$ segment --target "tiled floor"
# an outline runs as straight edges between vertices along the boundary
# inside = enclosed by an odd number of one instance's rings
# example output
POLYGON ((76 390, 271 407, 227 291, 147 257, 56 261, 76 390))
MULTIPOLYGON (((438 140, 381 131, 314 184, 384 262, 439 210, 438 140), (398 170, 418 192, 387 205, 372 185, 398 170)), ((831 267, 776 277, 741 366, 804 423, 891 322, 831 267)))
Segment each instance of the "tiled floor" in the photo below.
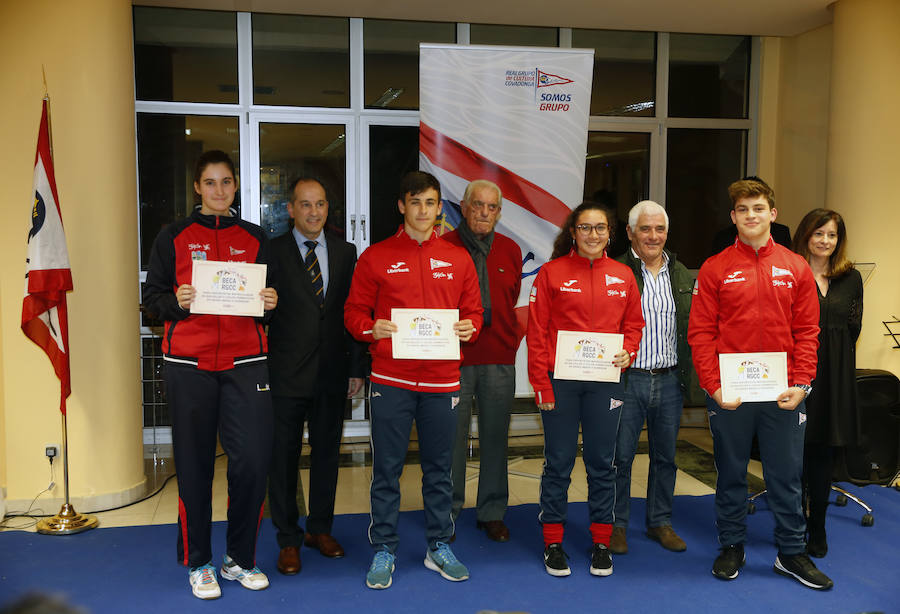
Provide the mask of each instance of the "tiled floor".
MULTIPOLYGON (((340 467, 335 513, 340 514, 369 512, 368 492, 372 469, 364 461, 369 446, 366 442, 345 442, 342 446, 346 466, 340 467)), ((167 481, 161 491, 145 500, 120 509, 96 514, 103 527, 174 523, 177 517, 177 486, 174 478, 167 481)), ((509 505, 516 505, 537 502, 542 458, 516 456, 516 449, 533 450, 543 445, 541 432, 519 434, 511 439, 509 491, 509 505)), ((708 452, 712 452, 712 440, 706 424, 705 411, 701 408, 685 410, 679 439, 708 452)), ((401 510, 422 509, 421 471, 417 463, 407 464, 401 478, 401 510)), ((222 455, 216 460, 216 472, 213 488, 213 520, 225 520, 227 489, 225 474, 227 466, 227 459, 222 455)), ((713 493, 713 489, 699 480, 679 470, 676 483, 676 495, 704 495, 713 493)), ((645 497, 648 460, 647 454, 638 454, 635 459, 632 474, 632 496, 645 497)), ((586 478, 583 462, 579 456, 573 471, 569 495, 570 501, 585 501, 587 497, 586 478)), ((172 460, 159 455, 155 460, 151 456, 147 461, 149 481, 160 485, 172 472, 172 460)), ((467 507, 473 505, 476 496, 478 460, 470 463, 467 478, 467 507)), ((749 469, 751 474, 761 477, 761 467, 757 461, 751 461, 749 469)), ((300 471, 304 485, 308 484, 308 469, 300 471)), ((162 447, 161 454, 168 452, 162 447)))

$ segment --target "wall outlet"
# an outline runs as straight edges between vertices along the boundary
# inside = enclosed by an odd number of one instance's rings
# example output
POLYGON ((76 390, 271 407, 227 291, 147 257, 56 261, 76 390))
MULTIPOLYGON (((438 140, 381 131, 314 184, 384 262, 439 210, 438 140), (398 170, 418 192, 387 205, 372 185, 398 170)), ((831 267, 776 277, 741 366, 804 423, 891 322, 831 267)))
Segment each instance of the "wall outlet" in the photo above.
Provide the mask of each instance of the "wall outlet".
POLYGON ((44 450, 45 456, 49 458, 52 462, 59 454, 60 449, 58 444, 46 444, 44 450))

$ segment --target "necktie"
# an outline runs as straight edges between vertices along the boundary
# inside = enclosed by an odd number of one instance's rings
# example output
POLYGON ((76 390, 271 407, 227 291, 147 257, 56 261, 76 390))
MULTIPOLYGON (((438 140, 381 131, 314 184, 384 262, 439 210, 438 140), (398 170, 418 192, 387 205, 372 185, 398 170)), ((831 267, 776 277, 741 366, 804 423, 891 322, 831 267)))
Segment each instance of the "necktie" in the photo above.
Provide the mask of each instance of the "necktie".
POLYGON ((322 275, 315 249, 318 245, 316 241, 309 240, 304 242, 308 249, 304 262, 311 279, 312 284, 320 309, 324 309, 324 291, 322 275))

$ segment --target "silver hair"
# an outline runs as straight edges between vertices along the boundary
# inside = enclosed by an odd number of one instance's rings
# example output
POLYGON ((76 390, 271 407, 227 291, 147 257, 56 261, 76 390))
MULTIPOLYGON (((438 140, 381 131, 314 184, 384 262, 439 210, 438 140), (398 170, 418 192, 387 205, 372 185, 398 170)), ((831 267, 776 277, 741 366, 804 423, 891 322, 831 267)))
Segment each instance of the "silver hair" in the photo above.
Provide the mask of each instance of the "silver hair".
POLYGON ((502 206, 502 192, 498 185, 486 179, 477 179, 470 182, 466 188, 462 201, 463 201, 468 203, 472 192, 477 189, 488 188, 495 190, 498 198, 498 205, 502 206))
POLYGON ((648 200, 643 200, 634 205, 629 212, 628 219, 628 225, 633 231, 636 230, 638 220, 641 214, 651 215, 660 214, 664 216, 666 231, 669 227, 669 218, 665 208, 654 201, 648 200))

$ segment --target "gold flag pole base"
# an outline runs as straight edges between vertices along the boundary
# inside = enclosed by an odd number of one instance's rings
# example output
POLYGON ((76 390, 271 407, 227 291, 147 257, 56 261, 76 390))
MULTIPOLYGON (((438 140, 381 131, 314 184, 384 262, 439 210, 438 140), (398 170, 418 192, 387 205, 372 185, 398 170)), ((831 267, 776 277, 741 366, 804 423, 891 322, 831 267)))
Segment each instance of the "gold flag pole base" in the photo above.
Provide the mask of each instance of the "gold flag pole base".
POLYGON ((71 504, 65 502, 60 510, 55 516, 40 520, 37 525, 37 532, 42 534, 51 535, 65 535, 78 533, 98 527, 99 522, 95 516, 77 513, 71 504))

